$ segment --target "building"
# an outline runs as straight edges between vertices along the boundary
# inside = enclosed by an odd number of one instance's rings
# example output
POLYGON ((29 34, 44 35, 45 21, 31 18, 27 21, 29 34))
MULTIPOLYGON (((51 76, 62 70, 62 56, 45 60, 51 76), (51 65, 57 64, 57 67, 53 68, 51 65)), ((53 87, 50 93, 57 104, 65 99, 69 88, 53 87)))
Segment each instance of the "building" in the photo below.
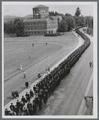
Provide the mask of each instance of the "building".
POLYGON ((49 8, 48 7, 43 5, 40 5, 33 8, 33 19, 38 19, 47 18, 49 14, 49 8))
POLYGON ((43 5, 40 5, 33 8, 33 18, 31 19, 25 19, 24 22, 24 31, 25 35, 43 35, 47 33, 48 34, 53 34, 57 32, 58 26, 58 19, 56 19, 52 17, 49 16, 49 9, 48 7, 43 5))

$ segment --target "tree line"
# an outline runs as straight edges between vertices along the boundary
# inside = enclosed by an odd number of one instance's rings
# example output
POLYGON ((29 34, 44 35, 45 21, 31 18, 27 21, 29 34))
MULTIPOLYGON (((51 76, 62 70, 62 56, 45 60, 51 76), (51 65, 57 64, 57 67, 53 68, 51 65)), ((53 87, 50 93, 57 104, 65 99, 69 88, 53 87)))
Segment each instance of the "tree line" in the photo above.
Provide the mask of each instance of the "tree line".
POLYGON ((14 21, 10 21, 6 23, 4 23, 4 33, 11 34, 16 34, 17 37, 22 36, 24 36, 24 24, 23 20, 19 18, 15 18, 15 20, 14 21))
POLYGON ((58 29, 59 32, 66 32, 72 30, 74 28, 78 27, 82 27, 86 26, 88 28, 89 32, 89 34, 92 34, 93 26, 93 17, 91 16, 83 16, 81 13, 81 11, 79 7, 76 9, 75 15, 73 16, 70 14, 66 13, 66 14, 62 16, 62 21, 58 23, 60 24, 57 26, 59 26, 58 29))
MULTIPOLYGON (((67 13, 65 15, 57 12, 51 11, 49 12, 49 16, 55 16, 59 15, 63 18, 62 19, 60 22, 58 19, 58 30, 56 31, 61 32, 67 32, 72 30, 73 28, 81 26, 81 27, 86 26, 88 27, 88 33, 91 34, 92 34, 93 30, 93 17, 91 16, 83 16, 81 13, 81 11, 79 7, 78 6, 75 12, 75 14, 73 17, 71 14, 67 13)), ((17 18, 13 21, 9 21, 11 22, 4 23, 4 32, 8 34, 16 34, 16 36, 24 36, 24 23, 22 19, 18 18, 17 18)))

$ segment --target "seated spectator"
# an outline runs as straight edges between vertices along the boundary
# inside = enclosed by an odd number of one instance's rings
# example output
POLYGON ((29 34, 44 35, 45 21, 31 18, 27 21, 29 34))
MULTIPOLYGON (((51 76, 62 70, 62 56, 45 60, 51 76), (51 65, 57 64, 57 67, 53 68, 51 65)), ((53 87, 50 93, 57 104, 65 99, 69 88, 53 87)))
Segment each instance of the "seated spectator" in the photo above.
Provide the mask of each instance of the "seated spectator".
POLYGON ((10 115, 10 112, 6 107, 5 111, 5 115, 10 115))

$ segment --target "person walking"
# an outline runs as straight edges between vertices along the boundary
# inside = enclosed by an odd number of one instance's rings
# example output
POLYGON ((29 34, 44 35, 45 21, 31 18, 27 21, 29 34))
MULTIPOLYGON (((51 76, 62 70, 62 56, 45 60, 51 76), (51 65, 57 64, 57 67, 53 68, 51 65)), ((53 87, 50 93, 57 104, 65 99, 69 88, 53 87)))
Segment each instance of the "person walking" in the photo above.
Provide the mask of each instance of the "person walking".
POLYGON ((32 47, 34 47, 34 43, 32 43, 32 47))
POLYGON ((24 70, 23 75, 24 79, 26 79, 26 72, 24 70))
POLYGON ((23 69, 23 67, 20 63, 20 71, 24 70, 23 69))

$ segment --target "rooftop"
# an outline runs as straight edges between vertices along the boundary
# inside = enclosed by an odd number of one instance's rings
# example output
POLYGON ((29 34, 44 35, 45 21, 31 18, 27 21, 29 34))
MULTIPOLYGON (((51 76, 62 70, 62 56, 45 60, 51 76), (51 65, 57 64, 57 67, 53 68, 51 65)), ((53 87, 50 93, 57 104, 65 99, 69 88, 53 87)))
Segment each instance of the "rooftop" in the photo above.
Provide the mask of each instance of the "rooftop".
POLYGON ((36 19, 31 18, 33 19, 24 19, 24 22, 30 22, 41 21, 54 20, 56 19, 54 18, 49 16, 48 18, 36 19))
POLYGON ((35 7, 33 8, 49 8, 47 6, 43 5, 39 5, 35 7))

